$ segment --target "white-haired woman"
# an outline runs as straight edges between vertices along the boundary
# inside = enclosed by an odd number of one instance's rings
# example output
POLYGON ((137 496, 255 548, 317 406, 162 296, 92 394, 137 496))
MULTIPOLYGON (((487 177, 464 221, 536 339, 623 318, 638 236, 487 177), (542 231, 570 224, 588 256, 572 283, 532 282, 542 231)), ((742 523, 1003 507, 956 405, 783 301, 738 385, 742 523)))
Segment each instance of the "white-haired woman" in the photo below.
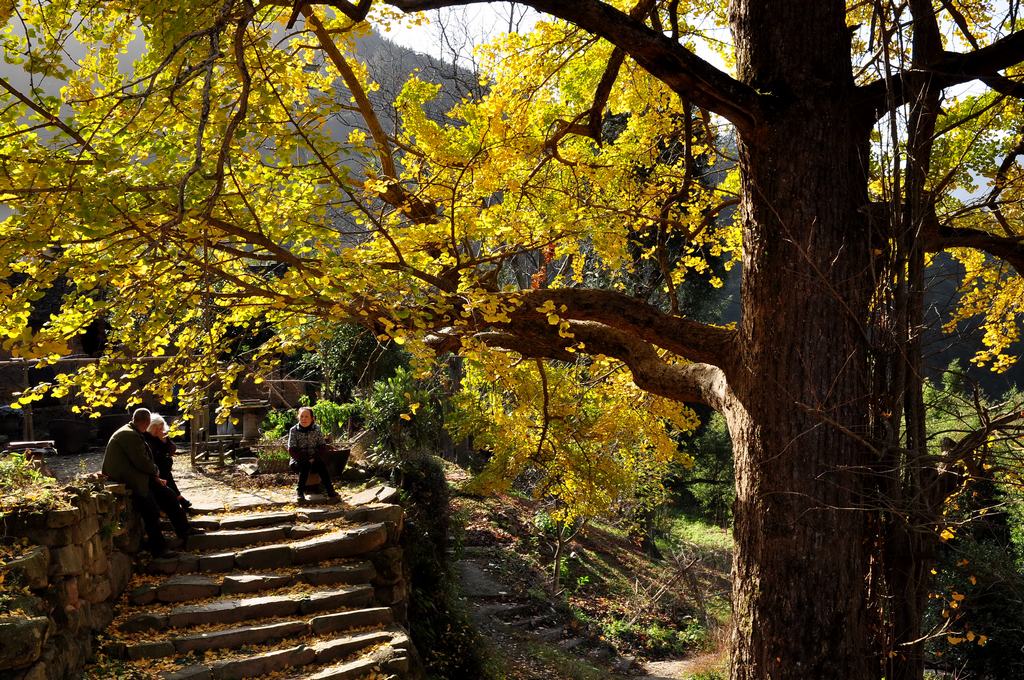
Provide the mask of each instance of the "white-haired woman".
POLYGON ((176 495, 177 499, 183 510, 187 510, 192 506, 191 502, 184 498, 177 486, 172 473, 173 457, 176 452, 176 445, 168 438, 169 427, 165 419, 160 414, 152 413, 149 428, 143 435, 150 449, 154 461, 160 471, 159 477, 167 482, 167 487, 176 495))
POLYGON ((312 408, 302 407, 297 411, 298 423, 289 430, 287 449, 292 461, 290 468, 298 473, 297 500, 301 503, 306 502, 305 489, 310 471, 317 473, 328 497, 337 499, 338 495, 333 488, 331 480, 322 456, 329 448, 326 438, 314 420, 312 408))

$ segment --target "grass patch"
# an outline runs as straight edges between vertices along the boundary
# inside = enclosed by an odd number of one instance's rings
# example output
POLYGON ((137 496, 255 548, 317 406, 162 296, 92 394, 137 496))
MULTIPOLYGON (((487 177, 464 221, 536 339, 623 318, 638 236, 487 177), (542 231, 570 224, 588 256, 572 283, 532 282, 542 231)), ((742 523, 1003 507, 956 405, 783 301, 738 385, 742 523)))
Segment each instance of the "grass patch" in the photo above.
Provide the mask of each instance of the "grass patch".
POLYGON ((668 524, 666 542, 666 548, 670 544, 678 545, 682 543, 689 543, 706 550, 714 550, 731 551, 733 546, 731 530, 688 516, 684 513, 674 512, 667 517, 668 524))
POLYGON ((30 460, 20 453, 10 453, 0 456, 0 515, 18 508, 29 508, 45 510, 51 510, 70 507, 57 481, 52 477, 45 475, 37 469, 35 461, 30 460))

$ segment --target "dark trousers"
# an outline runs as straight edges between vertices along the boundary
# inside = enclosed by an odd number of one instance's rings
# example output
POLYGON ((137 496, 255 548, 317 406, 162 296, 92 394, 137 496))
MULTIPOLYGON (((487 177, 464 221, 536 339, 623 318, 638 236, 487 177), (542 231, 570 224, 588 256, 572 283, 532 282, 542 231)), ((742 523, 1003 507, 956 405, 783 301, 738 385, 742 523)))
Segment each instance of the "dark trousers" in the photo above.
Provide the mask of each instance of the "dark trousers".
POLYGON ((181 509, 186 511, 192 505, 188 500, 184 498, 175 481, 169 467, 166 471, 158 465, 160 468, 160 477, 167 481, 166 489, 170 490, 174 496, 181 509))
POLYGON ((162 552, 166 547, 166 542, 160 526, 160 516, 161 510, 167 515, 177 535, 182 538, 187 537, 190 526, 187 516, 178 501, 177 496, 173 491, 151 479, 149 486, 149 494, 145 496, 136 493, 132 494, 133 505, 142 518, 147 538, 146 547, 152 553, 157 554, 162 552))
POLYGON ((132 492, 132 500, 134 509, 142 518, 146 534, 145 548, 154 555, 162 553, 166 547, 166 542, 160 527, 160 509, 155 499, 151 494, 144 496, 136 492, 132 492))
POLYGON ((190 528, 190 524, 185 511, 181 506, 178 500, 178 493, 168 485, 164 486, 151 479, 149 487, 150 493, 160 510, 164 512, 170 521, 176 534, 181 538, 187 537, 190 528))
POLYGON ((160 477, 168 482, 167 487, 174 492, 176 496, 181 495, 173 477, 171 462, 169 461, 164 462, 160 461, 157 461, 157 466, 160 472, 160 477))
POLYGON ((334 491, 330 477, 324 462, 317 457, 311 461, 296 461, 296 466, 298 473, 298 486, 297 491, 300 495, 304 493, 310 471, 317 473, 325 490, 328 495, 334 495, 334 491))

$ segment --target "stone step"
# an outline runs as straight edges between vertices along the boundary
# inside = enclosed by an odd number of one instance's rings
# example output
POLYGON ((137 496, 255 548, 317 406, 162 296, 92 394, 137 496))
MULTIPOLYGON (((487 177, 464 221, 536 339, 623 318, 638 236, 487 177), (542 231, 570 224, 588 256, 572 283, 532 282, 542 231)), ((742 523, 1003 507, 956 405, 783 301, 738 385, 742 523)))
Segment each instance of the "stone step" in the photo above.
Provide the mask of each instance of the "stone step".
POLYGON ((293 524, 278 526, 208 531, 203 534, 189 536, 186 545, 187 549, 191 551, 223 551, 235 548, 240 548, 290 539, 303 539, 328 532, 329 529, 306 524, 293 524))
MULTIPOLYGON (((225 515, 207 514, 190 516, 190 522, 193 527, 213 532, 271 527, 341 520, 354 524, 389 522, 400 524, 403 518, 403 511, 400 505, 386 504, 373 504, 364 506, 346 507, 307 508, 297 511, 280 511, 238 515, 237 514, 225 515)), ((161 525, 165 531, 173 531, 172 525, 166 518, 162 518, 161 525)))
POLYGON ((151 560, 147 567, 147 572, 153 574, 181 574, 193 572, 213 573, 243 570, 283 568, 294 565, 303 565, 366 554, 384 545, 388 538, 387 524, 376 523, 334 531, 298 541, 268 544, 236 551, 232 550, 199 554, 182 553, 169 557, 151 560))
POLYGON ((404 630, 395 624, 405 613, 401 550, 397 543, 404 519, 403 508, 390 502, 399 494, 394 488, 379 486, 349 497, 358 503, 291 504, 264 502, 255 497, 244 506, 194 508, 190 515, 191 526, 205 530, 183 544, 189 551, 150 561, 145 570, 162 578, 145 580, 127 596, 105 652, 144 672, 181 664, 194 664, 159 676, 176 680, 219 680, 231 678, 282 677, 360 680, 370 677, 406 678, 415 653, 404 630))
POLYGON ((189 536, 186 543, 186 548, 191 551, 222 551, 234 548, 241 548, 264 543, 278 542, 287 539, 287 527, 281 526, 265 527, 248 529, 209 531, 207 533, 189 536))
POLYGON ((104 651, 112 657, 131 660, 163 657, 193 652, 271 643, 276 640, 299 636, 336 634, 357 629, 376 629, 394 624, 394 616, 392 610, 386 607, 369 608, 323 614, 306 619, 294 619, 259 625, 248 625, 208 631, 198 634, 170 637, 162 641, 131 644, 114 642, 106 646, 104 651))
POLYGON ((195 502, 190 510, 191 514, 196 516, 209 515, 219 515, 232 514, 236 515, 244 513, 258 514, 278 511, 291 504, 287 501, 276 501, 265 499, 255 499, 251 500, 233 500, 229 509, 223 504, 218 504, 195 502))
POLYGON ((142 586, 132 591, 128 596, 129 602, 136 606, 144 606, 154 602, 169 603, 176 603, 211 598, 221 594, 221 585, 219 579, 196 575, 172 576, 158 584, 142 586))
POLYGON ((157 676, 164 680, 231 680, 275 674, 301 672, 295 678, 316 677, 310 674, 325 672, 317 666, 329 666, 372 647, 379 647, 360 667, 362 674, 338 675, 328 675, 323 677, 355 679, 368 676, 375 668, 380 668, 404 652, 392 646, 392 642, 408 638, 402 629, 386 629, 381 630, 341 636, 277 650, 224 659, 210 663, 193 665, 174 672, 164 672, 157 676))
MULTIPOLYGON (((189 516, 189 521, 193 527, 211 531, 251 529, 278 526, 284 526, 311 521, 311 517, 324 513, 325 509, 311 508, 307 511, 277 511, 246 514, 219 514, 206 513, 199 515, 193 514, 189 516)), ((162 517, 161 526, 166 530, 172 530, 172 525, 166 517, 162 517)))
POLYGON ((282 525, 298 522, 307 521, 306 513, 290 511, 273 512, 244 514, 239 515, 235 514, 216 516, 212 515, 197 517, 196 521, 206 520, 216 521, 220 529, 227 530, 233 530, 282 525))
POLYGON ((397 673, 400 677, 409 671, 409 647, 408 636, 402 631, 394 631, 391 642, 378 647, 356 659, 306 667, 301 674, 287 676, 287 680, 360 680, 370 677, 380 678, 382 673, 392 677, 397 673))
POLYGON ((365 554, 383 546, 387 542, 388 532, 385 523, 375 523, 330 534, 326 534, 290 544, 293 564, 308 564, 322 562, 365 554))
POLYGON ((126 633, 150 630, 163 630, 209 624, 227 624, 254 619, 287 617, 299 614, 303 615, 347 608, 365 607, 373 603, 374 589, 367 585, 359 585, 347 588, 318 592, 303 596, 287 595, 221 599, 208 603, 178 607, 165 612, 142 612, 125 619, 118 628, 126 633))

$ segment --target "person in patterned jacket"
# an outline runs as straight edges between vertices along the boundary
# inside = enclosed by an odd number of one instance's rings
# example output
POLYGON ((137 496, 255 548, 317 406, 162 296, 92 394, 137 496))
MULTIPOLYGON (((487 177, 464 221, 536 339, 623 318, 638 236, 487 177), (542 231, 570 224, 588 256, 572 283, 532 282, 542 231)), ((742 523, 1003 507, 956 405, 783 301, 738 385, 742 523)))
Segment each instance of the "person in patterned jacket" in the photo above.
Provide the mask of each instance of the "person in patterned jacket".
POLYGON ((333 499, 339 496, 333 488, 331 480, 322 456, 329 449, 326 437, 315 422, 312 408, 302 406, 298 411, 298 423, 289 430, 287 449, 292 461, 289 467, 298 474, 297 500, 301 503, 306 502, 305 488, 310 471, 317 473, 328 496, 333 499))

